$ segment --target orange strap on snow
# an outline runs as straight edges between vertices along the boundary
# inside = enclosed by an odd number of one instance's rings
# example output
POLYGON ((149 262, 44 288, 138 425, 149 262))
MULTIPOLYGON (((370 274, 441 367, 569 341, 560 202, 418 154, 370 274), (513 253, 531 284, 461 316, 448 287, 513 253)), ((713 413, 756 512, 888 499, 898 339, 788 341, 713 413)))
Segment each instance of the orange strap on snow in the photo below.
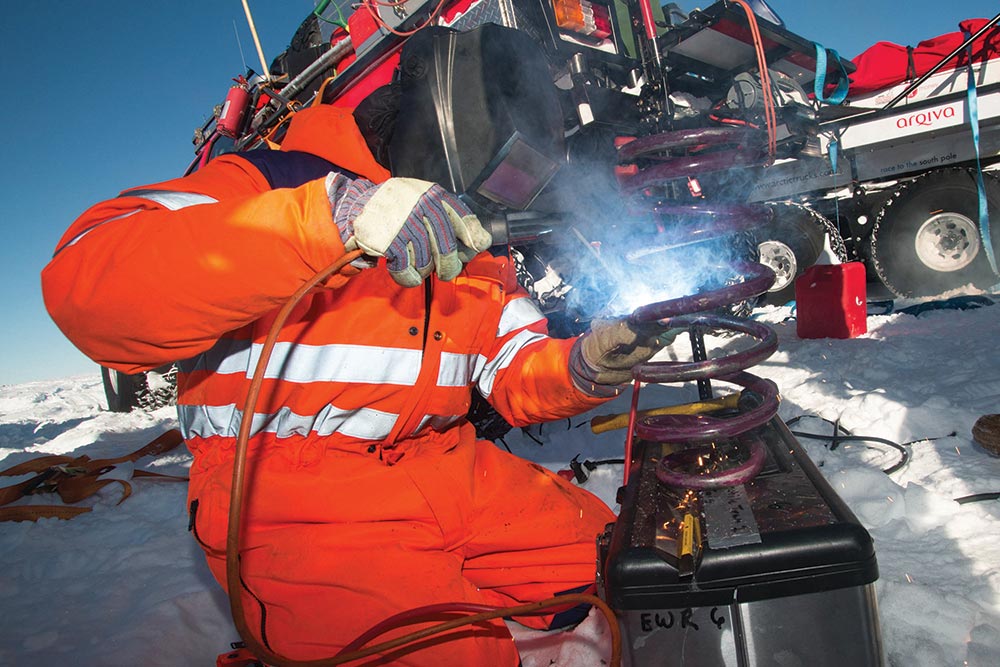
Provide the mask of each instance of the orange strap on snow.
MULTIPOLYGON (((35 476, 17 484, 0 489, 0 505, 6 505, 28 495, 43 493, 57 493, 64 503, 75 503, 90 497, 108 484, 119 483, 124 489, 119 504, 131 495, 131 483, 120 479, 99 479, 119 463, 132 462, 146 456, 155 456, 172 450, 184 441, 179 430, 173 429, 161 435, 143 447, 125 456, 92 460, 87 456, 47 455, 23 462, 0 472, 0 476, 13 476, 35 473, 35 476)), ((53 517, 67 519, 89 511, 89 507, 54 505, 22 505, 0 508, 0 521, 22 521, 53 517)), ((173 476, 136 469, 131 476, 172 481, 187 481, 187 477, 173 476)))

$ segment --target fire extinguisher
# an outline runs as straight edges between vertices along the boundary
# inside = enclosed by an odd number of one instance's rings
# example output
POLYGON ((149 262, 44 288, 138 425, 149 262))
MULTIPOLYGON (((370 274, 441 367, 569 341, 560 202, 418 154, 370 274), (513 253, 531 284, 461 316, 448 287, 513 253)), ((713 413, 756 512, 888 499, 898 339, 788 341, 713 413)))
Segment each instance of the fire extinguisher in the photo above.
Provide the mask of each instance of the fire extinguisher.
POLYGON ((220 134, 234 139, 238 134, 251 99, 248 83, 244 77, 234 79, 235 85, 231 87, 219 112, 216 122, 216 127, 220 134))

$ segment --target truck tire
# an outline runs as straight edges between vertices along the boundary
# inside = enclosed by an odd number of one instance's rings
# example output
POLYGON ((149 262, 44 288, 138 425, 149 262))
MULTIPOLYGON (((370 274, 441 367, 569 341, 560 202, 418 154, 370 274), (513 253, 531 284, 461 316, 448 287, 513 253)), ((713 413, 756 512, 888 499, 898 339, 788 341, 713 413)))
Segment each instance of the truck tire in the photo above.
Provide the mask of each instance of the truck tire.
POLYGON ((794 279, 802 274, 804 270, 816 262, 824 248, 824 236, 829 235, 831 249, 842 262, 847 260, 846 248, 842 236, 832 222, 812 209, 794 202, 778 202, 766 204, 773 213, 771 222, 754 231, 758 254, 758 261, 772 268, 776 275, 775 283, 762 299, 765 303, 780 305, 794 299, 794 279))
POLYGON ((139 406, 137 398, 140 386, 144 387, 146 383, 145 374, 129 375, 113 369, 102 367, 101 369, 104 388, 109 410, 113 412, 126 413, 139 406))
MULTIPOLYGON (((870 241, 871 264, 886 287, 898 297, 926 297, 963 289, 970 285, 979 288, 988 288, 1000 280, 991 270, 979 231, 978 190, 974 172, 963 168, 951 168, 929 172, 899 186, 884 204, 876 217, 870 241)), ((996 212, 1000 206, 1000 185, 993 178, 986 178, 986 189, 989 211, 996 212)), ((1000 214, 994 213, 990 221, 990 230, 995 253, 1000 249, 1000 214)))
POLYGON ((149 372, 129 375, 112 369, 102 367, 102 377, 108 408, 112 412, 127 413, 137 408, 150 411, 176 403, 176 367, 168 365, 149 372))

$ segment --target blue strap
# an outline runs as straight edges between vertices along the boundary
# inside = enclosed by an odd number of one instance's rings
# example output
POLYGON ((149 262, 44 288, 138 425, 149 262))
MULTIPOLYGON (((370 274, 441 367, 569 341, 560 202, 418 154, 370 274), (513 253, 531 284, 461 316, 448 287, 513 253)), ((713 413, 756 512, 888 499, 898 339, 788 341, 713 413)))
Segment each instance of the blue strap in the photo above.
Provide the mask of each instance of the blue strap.
POLYGON ((847 73, 836 50, 829 50, 840 71, 841 75, 836 88, 828 98, 823 94, 826 85, 827 55, 827 49, 818 43, 814 43, 816 51, 816 73, 814 81, 814 96, 820 102, 838 106, 846 99, 849 85, 847 73))
MULTIPOLYGON (((996 258, 991 239, 988 206, 980 156, 980 134, 978 118, 978 99, 973 64, 971 41, 967 47, 967 103, 976 159, 976 175, 978 194, 979 224, 981 237, 985 252, 991 268, 995 275, 1000 276, 996 258)), ((970 38, 970 33, 963 31, 966 39, 970 38)))

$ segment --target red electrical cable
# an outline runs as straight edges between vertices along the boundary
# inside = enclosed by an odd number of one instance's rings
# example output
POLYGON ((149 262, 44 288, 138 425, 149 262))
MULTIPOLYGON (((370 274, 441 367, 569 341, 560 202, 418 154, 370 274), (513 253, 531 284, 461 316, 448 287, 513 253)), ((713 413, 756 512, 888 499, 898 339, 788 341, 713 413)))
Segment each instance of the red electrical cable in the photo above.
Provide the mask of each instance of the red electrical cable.
MULTIPOLYGON (((433 635, 464 626, 507 617, 545 614, 550 608, 583 604, 596 606, 608 619, 611 638, 611 653, 608 663, 611 667, 621 667, 621 640, 620 629, 613 611, 603 600, 596 596, 587 594, 565 594, 537 602, 491 610, 440 623, 373 646, 348 653, 340 653, 333 661, 323 664, 338 665, 388 651, 433 635)), ((369 636, 378 629, 379 633, 393 629, 380 624, 364 634, 369 636)), ((455 603, 458 608, 466 607, 469 603, 455 603)), ((433 605, 444 610, 450 604, 433 605)), ((414 615, 415 619, 405 619, 410 623, 420 617, 414 615)), ((408 616, 405 612, 399 616, 408 616)))
POLYGON ((494 611, 496 607, 479 604, 454 602, 456 603, 443 603, 428 605, 403 611, 381 621, 374 626, 357 637, 338 652, 337 657, 360 650, 372 640, 390 630, 408 624, 432 621, 446 613, 464 612, 471 613, 480 613, 494 611))
POLYGON ((641 382, 637 377, 633 382, 633 393, 630 407, 626 437, 624 458, 625 462, 623 473, 623 485, 627 485, 629 478, 633 458, 634 438, 634 431, 637 419, 638 411, 638 399, 641 386, 641 382))

